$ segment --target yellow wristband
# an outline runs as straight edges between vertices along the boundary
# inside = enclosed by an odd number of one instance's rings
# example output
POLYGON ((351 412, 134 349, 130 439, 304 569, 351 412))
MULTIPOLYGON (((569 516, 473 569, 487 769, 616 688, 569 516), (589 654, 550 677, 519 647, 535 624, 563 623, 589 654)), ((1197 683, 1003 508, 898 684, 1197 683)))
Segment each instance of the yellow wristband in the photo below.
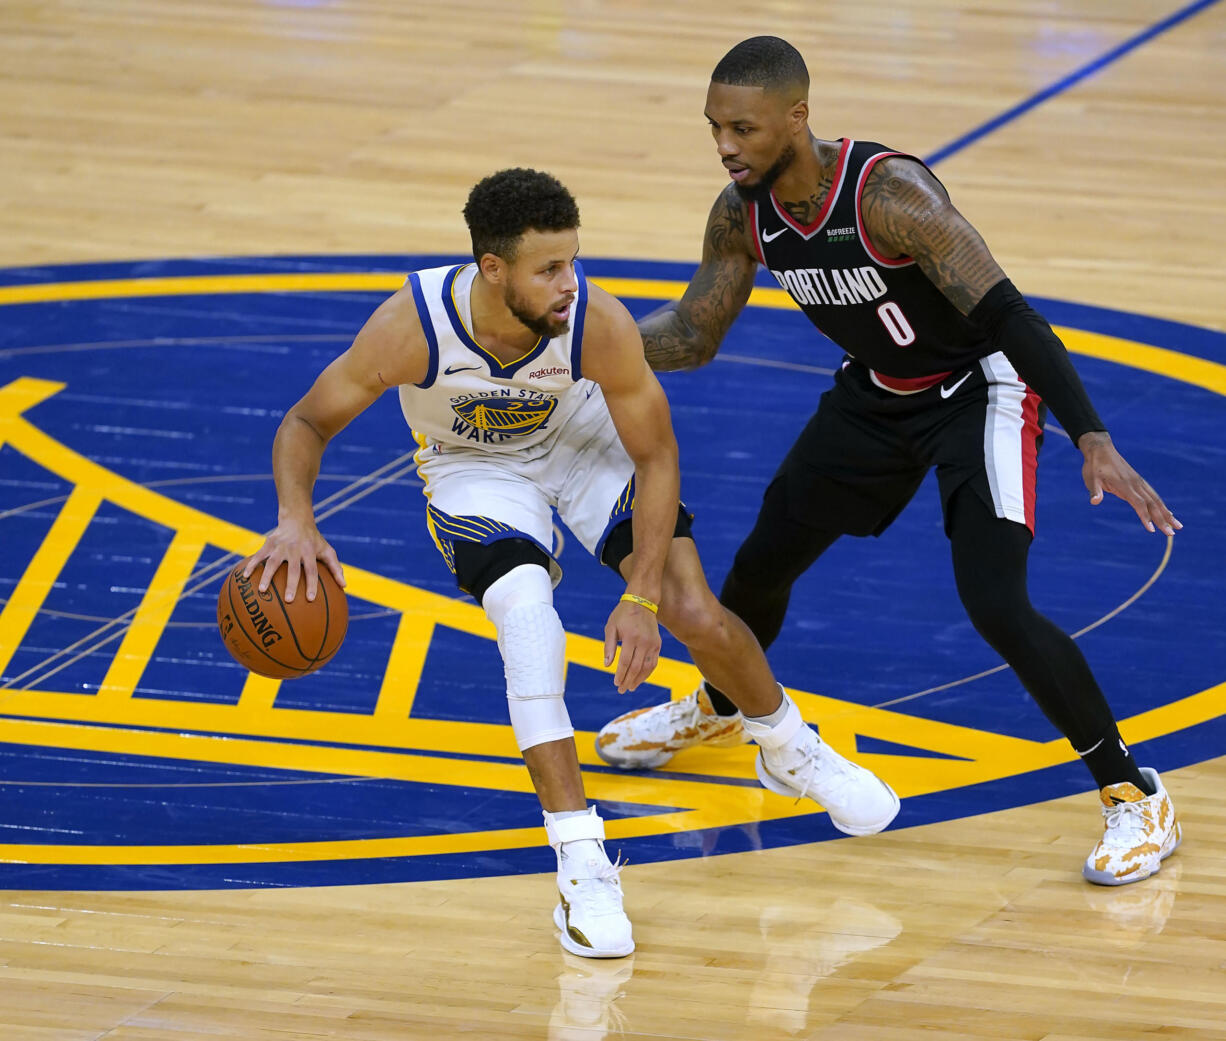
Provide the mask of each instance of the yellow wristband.
POLYGON ((641 606, 649 610, 654 614, 658 614, 658 605, 646 598, 627 592, 620 597, 620 600, 630 602, 641 606))

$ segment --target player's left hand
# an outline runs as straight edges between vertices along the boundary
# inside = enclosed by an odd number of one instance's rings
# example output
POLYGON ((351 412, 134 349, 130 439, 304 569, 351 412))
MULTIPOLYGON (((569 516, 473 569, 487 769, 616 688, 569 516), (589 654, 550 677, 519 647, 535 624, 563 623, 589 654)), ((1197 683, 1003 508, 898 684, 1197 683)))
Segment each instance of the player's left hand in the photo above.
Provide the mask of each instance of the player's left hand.
POLYGON ((619 601, 609 617, 605 630, 604 663, 606 667, 612 665, 619 643, 621 648, 615 675, 615 683, 619 694, 634 689, 651 675, 658 661, 661 639, 655 614, 643 606, 627 601, 619 601))
POLYGON ((1156 492, 1127 462, 1114 447, 1108 434, 1101 431, 1092 431, 1082 435, 1077 444, 1084 457, 1082 476, 1094 506, 1103 502, 1104 492, 1109 492, 1126 501, 1132 506, 1148 531, 1160 530, 1170 536, 1183 527, 1156 492))

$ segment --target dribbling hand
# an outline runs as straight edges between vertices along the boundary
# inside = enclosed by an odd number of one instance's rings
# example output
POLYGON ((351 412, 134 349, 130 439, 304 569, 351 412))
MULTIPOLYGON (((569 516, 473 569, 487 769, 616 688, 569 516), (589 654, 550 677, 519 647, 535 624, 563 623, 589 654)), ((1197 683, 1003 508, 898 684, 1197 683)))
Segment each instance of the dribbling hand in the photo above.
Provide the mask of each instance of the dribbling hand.
POLYGON ((285 587, 285 600, 292 603, 298 588, 300 574, 305 575, 306 600, 314 601, 318 588, 317 560, 322 561, 342 588, 346 585, 344 574, 335 550, 322 536, 313 523, 309 524, 294 520, 287 520, 279 524, 267 537, 263 546, 247 560, 243 571, 244 577, 249 577, 260 562, 264 564, 258 586, 261 592, 266 591, 274 575, 283 562, 288 565, 285 587))

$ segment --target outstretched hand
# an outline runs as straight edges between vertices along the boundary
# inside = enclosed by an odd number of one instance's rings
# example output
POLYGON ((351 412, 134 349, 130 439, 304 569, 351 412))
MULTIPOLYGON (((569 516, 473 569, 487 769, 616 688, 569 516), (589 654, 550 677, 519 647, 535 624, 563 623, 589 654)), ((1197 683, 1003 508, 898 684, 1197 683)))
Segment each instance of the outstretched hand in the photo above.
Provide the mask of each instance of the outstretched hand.
POLYGON ((1100 430, 1083 434, 1077 443, 1084 456, 1082 475, 1093 505, 1098 505, 1104 500, 1104 492, 1109 492, 1126 501, 1133 507, 1142 523, 1151 532, 1159 530, 1170 536, 1183 527, 1156 492, 1127 462, 1114 447, 1108 434, 1100 430))
POLYGON ((619 694, 634 689, 651 675, 658 661, 661 639, 655 614, 646 607, 627 601, 619 601, 609 617, 605 630, 604 663, 606 667, 612 664, 619 644, 621 649, 615 676, 615 683, 619 694))
POLYGON ((285 602, 292 602, 299 586, 300 574, 304 576, 307 601, 315 600, 318 587, 317 559, 324 563, 342 588, 346 584, 342 569, 335 551, 314 525, 288 519, 279 524, 267 537, 263 546, 247 560, 243 572, 244 578, 248 578, 260 563, 264 564, 258 587, 261 592, 266 591, 274 575, 283 562, 288 564, 285 591, 285 602))

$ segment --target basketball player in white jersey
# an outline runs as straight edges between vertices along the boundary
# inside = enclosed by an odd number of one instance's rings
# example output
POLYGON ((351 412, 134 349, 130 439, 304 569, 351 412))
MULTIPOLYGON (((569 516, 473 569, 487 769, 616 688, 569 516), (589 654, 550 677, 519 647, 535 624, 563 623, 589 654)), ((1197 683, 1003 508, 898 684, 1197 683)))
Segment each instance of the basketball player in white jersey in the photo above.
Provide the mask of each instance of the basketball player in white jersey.
POLYGON ((899 811, 896 793, 870 772, 842 758, 803 723, 796 706, 777 684, 757 643, 741 621, 721 606, 707 585, 679 498, 678 456, 666 397, 646 361, 635 322, 619 301, 586 281, 577 259, 579 214, 572 196, 556 179, 533 170, 510 169, 476 184, 464 210, 476 263, 420 271, 374 312, 349 349, 332 362, 281 423, 272 452, 279 507, 278 524, 245 572, 264 562, 260 588, 288 560, 287 599, 292 599, 303 575, 308 599, 316 594, 318 557, 342 583, 340 563, 313 520, 312 491, 326 443, 389 388, 398 387, 403 411, 421 448, 416 457, 428 499, 426 524, 458 584, 478 600, 497 630, 512 726, 542 806, 548 840, 556 852, 560 901, 553 914, 563 948, 586 957, 621 957, 634 951, 631 925, 624 912, 619 870, 605 855, 603 822, 586 801, 569 717, 563 700, 564 632, 551 597, 561 571, 551 554, 553 509, 587 550, 625 579, 604 631, 606 666, 617 658, 615 685, 622 692, 646 680, 658 662, 660 621, 685 645, 704 674, 735 700, 760 747, 758 775, 772 790, 819 800, 838 827, 853 835, 884 829, 899 811))

